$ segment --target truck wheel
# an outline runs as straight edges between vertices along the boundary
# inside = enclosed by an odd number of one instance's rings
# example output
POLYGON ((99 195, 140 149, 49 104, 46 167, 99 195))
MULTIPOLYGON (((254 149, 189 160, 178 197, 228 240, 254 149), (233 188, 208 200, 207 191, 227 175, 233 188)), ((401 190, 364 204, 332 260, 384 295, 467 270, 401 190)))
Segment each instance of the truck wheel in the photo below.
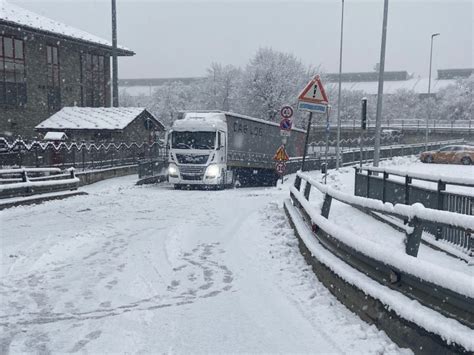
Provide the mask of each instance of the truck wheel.
POLYGON ((181 190, 182 189, 182 185, 178 184, 174 184, 174 189, 177 190, 181 190))

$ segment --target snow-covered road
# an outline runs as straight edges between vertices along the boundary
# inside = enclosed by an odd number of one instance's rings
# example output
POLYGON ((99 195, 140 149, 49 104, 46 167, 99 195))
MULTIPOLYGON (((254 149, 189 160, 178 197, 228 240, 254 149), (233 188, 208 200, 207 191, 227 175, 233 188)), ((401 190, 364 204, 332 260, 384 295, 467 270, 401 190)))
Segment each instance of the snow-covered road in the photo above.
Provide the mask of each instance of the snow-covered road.
POLYGON ((281 203, 288 195, 288 188, 244 189, 221 191, 174 191, 168 185, 135 187, 135 176, 106 181, 84 188, 90 195, 1 211, 0 353, 35 352, 63 352, 202 353, 214 352, 397 353, 401 351, 381 332, 366 324, 345 308, 320 284, 298 251, 297 241, 284 216, 281 203))

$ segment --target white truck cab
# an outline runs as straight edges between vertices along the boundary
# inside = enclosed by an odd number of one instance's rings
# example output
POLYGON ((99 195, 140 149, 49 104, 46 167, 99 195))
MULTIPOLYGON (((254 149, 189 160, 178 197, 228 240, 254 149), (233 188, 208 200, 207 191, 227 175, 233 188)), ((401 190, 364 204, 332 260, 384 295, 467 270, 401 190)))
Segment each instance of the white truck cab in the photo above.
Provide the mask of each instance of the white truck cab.
POLYGON ((188 185, 196 185, 213 186, 221 188, 228 184, 232 183, 232 172, 227 170, 227 125, 224 113, 214 112, 206 112, 204 113, 185 113, 183 118, 175 121, 171 129, 168 134, 167 141, 169 149, 169 166, 168 170, 169 182, 173 184, 177 188, 188 185))

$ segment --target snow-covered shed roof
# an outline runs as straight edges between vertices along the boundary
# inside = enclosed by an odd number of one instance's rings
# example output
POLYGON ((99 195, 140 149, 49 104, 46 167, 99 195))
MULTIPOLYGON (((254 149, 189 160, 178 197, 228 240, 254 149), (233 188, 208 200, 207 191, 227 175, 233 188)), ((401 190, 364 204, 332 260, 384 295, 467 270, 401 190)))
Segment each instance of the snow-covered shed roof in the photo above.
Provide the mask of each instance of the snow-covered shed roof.
MULTIPOLYGON (((10 3, 5 0, 0 0, 0 24, 4 23, 20 29, 25 29, 65 38, 90 44, 97 45, 111 49, 113 44, 106 40, 84 31, 54 20, 35 13, 18 6, 10 3)), ((118 55, 134 55, 134 52, 127 48, 122 46, 118 46, 118 55)))
POLYGON ((163 124, 144 108, 134 107, 101 107, 97 108, 85 107, 64 107, 64 108, 36 126, 35 128, 39 130, 122 130, 139 117, 143 115, 152 120, 159 129, 164 130, 163 124))
POLYGON ((43 140, 54 141, 63 141, 67 139, 68 138, 66 134, 63 132, 47 132, 44 137, 43 140))

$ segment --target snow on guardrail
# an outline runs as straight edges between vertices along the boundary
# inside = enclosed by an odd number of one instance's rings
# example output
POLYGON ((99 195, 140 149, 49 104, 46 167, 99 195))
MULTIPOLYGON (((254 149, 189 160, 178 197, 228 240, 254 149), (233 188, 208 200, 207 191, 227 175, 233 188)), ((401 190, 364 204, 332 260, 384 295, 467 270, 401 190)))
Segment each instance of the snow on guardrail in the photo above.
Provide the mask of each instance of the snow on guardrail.
POLYGON ((390 214, 397 214, 410 219, 416 217, 425 221, 441 223, 455 227, 466 229, 474 230, 474 216, 467 215, 449 211, 445 211, 426 208, 421 203, 416 203, 412 205, 385 203, 379 200, 351 195, 341 192, 321 183, 306 175, 299 172, 296 174, 324 193, 327 193, 339 201, 349 204, 358 205, 359 207, 366 208, 390 214))
MULTIPOLYGON (((353 233, 335 224, 322 216, 316 207, 306 200, 302 193, 292 185, 291 190, 292 193, 308 214, 313 222, 333 237, 359 252, 367 256, 380 261, 401 271, 407 273, 434 284, 470 298, 474 298, 474 285, 472 278, 458 271, 452 270, 447 270, 441 267, 414 257, 408 255, 402 252, 396 253, 392 250, 388 250, 383 246, 359 236, 355 237, 353 233)), ((416 206, 410 209, 400 209, 408 216, 415 216, 426 217, 426 208, 421 209, 416 206)), ((365 206, 370 207, 375 206, 385 208, 389 211, 394 207, 384 206, 379 200, 366 201, 365 206)), ((329 193, 334 199, 344 198, 349 195, 338 192, 332 196, 334 190, 323 185, 327 189, 323 189, 322 192, 329 193)), ((297 174, 307 180, 312 184, 316 182, 319 186, 321 184, 308 177, 303 174, 297 174)), ((369 199, 351 196, 346 200, 360 202, 359 199, 367 200, 369 199)), ((469 226, 474 227, 474 217, 469 216, 469 226)), ((461 224, 466 221, 461 217, 459 220, 455 221, 455 225, 461 224)), ((452 212, 436 211, 441 212, 438 216, 446 217, 445 213, 452 214, 452 212)))
POLYGON ((380 167, 366 167, 362 166, 361 170, 369 170, 375 172, 387 173, 392 175, 404 177, 407 176, 414 179, 418 179, 432 182, 436 182, 441 181, 450 184, 463 186, 474 187, 474 178, 466 177, 462 177, 448 176, 439 174, 435 174, 431 173, 427 174, 418 172, 412 172, 407 169, 399 169, 380 167))

